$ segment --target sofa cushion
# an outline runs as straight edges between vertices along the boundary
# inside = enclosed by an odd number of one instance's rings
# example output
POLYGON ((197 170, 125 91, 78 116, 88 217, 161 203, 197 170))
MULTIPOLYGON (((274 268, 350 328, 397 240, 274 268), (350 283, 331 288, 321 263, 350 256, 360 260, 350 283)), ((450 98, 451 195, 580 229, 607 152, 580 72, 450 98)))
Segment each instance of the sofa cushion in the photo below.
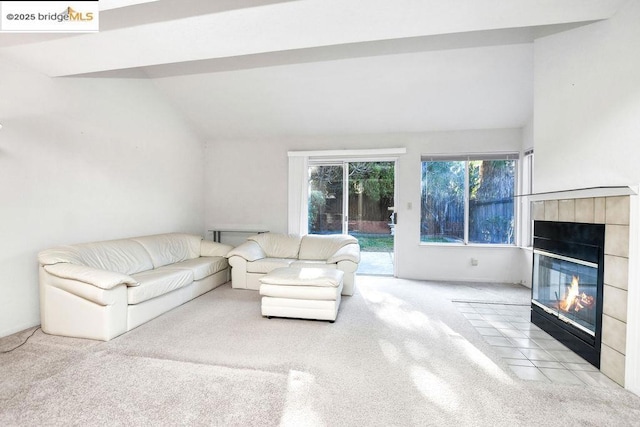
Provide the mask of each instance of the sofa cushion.
POLYGON ((194 259, 184 261, 166 266, 165 269, 183 269, 190 270, 194 276, 194 280, 200 280, 225 269, 229 266, 227 259, 223 257, 201 257, 194 259))
POLYGON ((233 260, 235 258, 242 258, 248 261, 253 261, 267 257, 264 251, 258 243, 250 240, 248 240, 237 247, 228 252, 226 256, 229 260, 233 260))
POLYGON ((201 236, 178 233, 164 234, 140 237, 130 239, 139 243, 146 249, 150 256, 155 269, 166 265, 172 264, 190 259, 198 258, 200 255, 201 236))
POLYGON ((268 258, 298 258, 298 255, 300 247, 300 236, 274 233, 263 233, 249 237, 248 240, 258 243, 268 258))
POLYGON ((358 242, 354 236, 339 234, 341 235, 306 235, 302 237, 301 241, 299 254, 298 258, 302 260, 327 260, 341 248, 349 244, 357 244, 358 242))
POLYGON ((44 266, 48 265, 52 265, 60 263, 69 263, 79 265, 84 265, 76 247, 68 245, 69 246, 60 246, 38 252, 38 260, 39 264, 44 266))
POLYGON ((296 260, 292 259, 284 258, 264 258, 256 261, 248 262, 246 269, 248 273, 268 273, 276 268, 287 267, 296 260))
POLYGON ((205 240, 201 240, 200 245, 200 256, 215 257, 221 256, 226 257, 229 252, 233 249, 233 246, 211 241, 205 240))
POLYGON ((132 276, 140 285, 136 287, 130 287, 127 289, 128 295, 128 304, 137 304, 186 286, 193 282, 194 275, 192 271, 188 269, 173 269, 165 267, 138 273, 132 276))
POLYGON ((127 239, 122 239, 57 247, 40 252, 38 258, 41 265, 50 265, 60 263, 68 263, 88 266, 93 268, 115 272, 127 275, 133 274, 153 268, 153 263, 149 254, 140 243, 127 239))
POLYGON ((89 284, 101 289, 108 290, 122 284, 129 286, 138 286, 139 284, 136 280, 129 276, 115 272, 92 268, 87 266, 68 263, 57 263, 59 264, 47 265, 42 267, 45 271, 53 276, 63 279, 67 279, 89 284))

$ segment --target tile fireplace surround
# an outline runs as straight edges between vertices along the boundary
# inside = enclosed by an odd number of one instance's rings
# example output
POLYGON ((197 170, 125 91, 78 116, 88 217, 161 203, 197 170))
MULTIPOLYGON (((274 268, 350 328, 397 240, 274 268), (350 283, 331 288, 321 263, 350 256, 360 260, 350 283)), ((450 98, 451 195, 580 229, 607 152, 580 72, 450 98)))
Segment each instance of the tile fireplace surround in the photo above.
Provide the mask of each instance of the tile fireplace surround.
POLYGON ((601 372, 624 387, 627 331, 627 299, 629 279, 630 200, 630 195, 617 196, 572 198, 564 198, 533 201, 532 220, 558 221, 605 224, 605 256, 601 359, 601 372))

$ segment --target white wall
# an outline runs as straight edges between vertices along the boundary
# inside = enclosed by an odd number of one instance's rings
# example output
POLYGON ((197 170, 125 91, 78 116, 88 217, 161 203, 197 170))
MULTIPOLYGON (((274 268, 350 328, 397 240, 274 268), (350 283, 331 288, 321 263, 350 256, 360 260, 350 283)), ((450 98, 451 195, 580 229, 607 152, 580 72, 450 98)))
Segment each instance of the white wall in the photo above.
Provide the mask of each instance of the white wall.
POLYGON ((213 226, 230 225, 252 226, 257 225, 265 226, 270 231, 287 232, 287 181, 288 167, 287 144, 281 141, 271 140, 245 140, 222 143, 207 143, 205 150, 205 186, 206 190, 205 201, 205 224, 209 229, 213 226))
POLYGON ((52 79, 23 67, 4 58, 0 60, 0 171, 0 337, 39 324, 39 299, 37 269, 37 254, 40 250, 57 245, 172 231, 203 232, 203 145, 188 129, 178 116, 159 95, 152 83, 144 80, 52 79))
POLYGON ((206 224, 263 224, 273 232, 287 232, 287 150, 327 150, 407 147, 407 154, 401 156, 398 162, 398 224, 396 228, 397 271, 400 278, 467 281, 517 282, 522 280, 515 258, 520 249, 508 247, 453 247, 419 245, 421 156, 426 154, 501 151, 519 152, 522 144, 521 129, 507 129, 428 133, 291 138, 217 142, 208 142, 206 153, 206 224), (479 266, 471 267, 471 256, 479 260, 479 266))
POLYGON ((640 169, 637 164, 640 159, 640 42, 640 1, 631 0, 611 19, 536 40, 534 48, 534 123, 536 164, 535 171, 536 192, 542 192, 600 186, 628 185, 640 183, 640 169))
MULTIPOLYGON (((640 0, 629 0, 619 10, 615 16, 607 20, 541 39, 535 41, 534 100, 535 168, 535 192, 542 192, 599 186, 636 185, 640 182, 640 75, 640 0)), ((640 251, 638 247, 638 228, 637 197, 633 197, 633 206, 630 243, 626 369, 625 386, 640 395, 640 285, 638 271, 640 263, 640 251)))

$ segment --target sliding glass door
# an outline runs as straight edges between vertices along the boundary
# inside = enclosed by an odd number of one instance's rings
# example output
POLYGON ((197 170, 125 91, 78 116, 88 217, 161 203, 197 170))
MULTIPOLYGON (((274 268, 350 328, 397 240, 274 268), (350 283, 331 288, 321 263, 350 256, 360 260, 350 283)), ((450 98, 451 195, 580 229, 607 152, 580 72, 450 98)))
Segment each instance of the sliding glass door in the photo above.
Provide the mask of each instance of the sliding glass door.
POLYGON ((345 227, 346 222, 344 193, 345 181, 344 176, 345 166, 342 163, 338 164, 332 164, 310 165, 309 174, 308 229, 310 234, 337 234, 346 233, 345 227))
POLYGON ((393 250, 393 239, 390 238, 394 231, 394 162, 350 162, 348 166, 349 174, 349 183, 348 187, 349 195, 349 211, 348 232, 357 236, 362 236, 371 239, 377 239, 376 247, 393 250))
POLYGON ((309 170, 308 227, 310 234, 335 234, 340 233, 351 234, 360 241, 362 259, 359 272, 365 274, 393 274, 394 240, 395 215, 394 211, 395 201, 395 161, 342 161, 334 162, 310 163, 309 170))

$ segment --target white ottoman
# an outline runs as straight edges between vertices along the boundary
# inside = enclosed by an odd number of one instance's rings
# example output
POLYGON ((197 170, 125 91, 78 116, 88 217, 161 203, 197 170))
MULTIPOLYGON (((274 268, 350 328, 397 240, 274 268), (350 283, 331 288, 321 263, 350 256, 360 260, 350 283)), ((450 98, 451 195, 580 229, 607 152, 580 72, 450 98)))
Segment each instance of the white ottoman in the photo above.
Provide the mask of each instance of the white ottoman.
POLYGON ((262 315, 268 317, 285 317, 335 321, 340 303, 343 284, 343 272, 336 269, 282 267, 273 270, 260 279, 260 293, 263 297, 261 305, 262 315))

